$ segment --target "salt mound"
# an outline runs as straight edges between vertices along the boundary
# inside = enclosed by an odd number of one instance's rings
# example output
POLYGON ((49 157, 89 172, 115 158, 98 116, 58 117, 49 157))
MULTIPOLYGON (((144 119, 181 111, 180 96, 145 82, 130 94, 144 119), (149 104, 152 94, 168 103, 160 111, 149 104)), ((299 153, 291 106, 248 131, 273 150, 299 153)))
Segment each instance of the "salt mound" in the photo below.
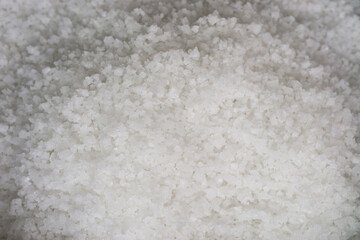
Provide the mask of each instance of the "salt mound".
POLYGON ((0 71, 0 137, 0 237, 7 239, 265 239, 358 239, 360 226, 360 148, 359 144, 360 78, 360 21, 352 6, 345 1, 279 1, 245 3, 240 1, 121 1, 45 1, 34 4, 29 1, 1 2, 0 71))

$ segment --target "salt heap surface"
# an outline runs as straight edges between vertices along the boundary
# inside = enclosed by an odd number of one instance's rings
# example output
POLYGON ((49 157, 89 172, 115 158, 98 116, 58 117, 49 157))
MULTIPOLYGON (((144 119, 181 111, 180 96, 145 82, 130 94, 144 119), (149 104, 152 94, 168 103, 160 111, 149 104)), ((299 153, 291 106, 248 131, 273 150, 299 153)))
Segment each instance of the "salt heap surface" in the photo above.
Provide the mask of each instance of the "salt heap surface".
POLYGON ((255 239, 272 240, 279 239, 336 240, 359 239, 360 220, 360 131, 360 33, 359 4, 355 1, 308 0, 236 1, 225 0, 125 1, 102 0, 10 1, 2 0, 0 7, 0 239, 255 239))

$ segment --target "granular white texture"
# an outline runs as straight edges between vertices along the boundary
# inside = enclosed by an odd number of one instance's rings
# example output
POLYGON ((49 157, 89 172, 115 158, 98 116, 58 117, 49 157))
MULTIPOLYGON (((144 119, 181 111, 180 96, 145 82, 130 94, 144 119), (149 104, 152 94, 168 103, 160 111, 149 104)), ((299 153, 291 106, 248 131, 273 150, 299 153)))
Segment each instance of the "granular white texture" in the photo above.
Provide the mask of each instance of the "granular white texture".
POLYGON ((358 2, 341 0, 257 0, 247 1, 214 0, 134 1, 94 0, 40 0, 0 1, 0 239, 107 239, 111 240, 154 239, 351 240, 360 239, 360 22, 358 2))

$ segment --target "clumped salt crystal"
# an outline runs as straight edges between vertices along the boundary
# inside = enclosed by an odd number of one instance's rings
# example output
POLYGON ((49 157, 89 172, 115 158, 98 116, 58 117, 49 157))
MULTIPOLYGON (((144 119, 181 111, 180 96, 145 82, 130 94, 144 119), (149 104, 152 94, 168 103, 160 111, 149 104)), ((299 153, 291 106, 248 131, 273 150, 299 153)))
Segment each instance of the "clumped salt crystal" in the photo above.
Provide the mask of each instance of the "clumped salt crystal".
POLYGON ((22 204, 22 200, 18 198, 17 199, 13 199, 11 202, 10 210, 10 214, 15 215, 20 215, 24 213, 23 207, 22 204))
POLYGON ((117 68, 116 70, 115 68, 114 75, 117 76, 122 76, 123 74, 123 69, 119 68, 117 68))
POLYGON ((258 35, 260 33, 262 26, 259 24, 251 23, 253 24, 249 24, 247 28, 253 33, 256 35, 258 35))

